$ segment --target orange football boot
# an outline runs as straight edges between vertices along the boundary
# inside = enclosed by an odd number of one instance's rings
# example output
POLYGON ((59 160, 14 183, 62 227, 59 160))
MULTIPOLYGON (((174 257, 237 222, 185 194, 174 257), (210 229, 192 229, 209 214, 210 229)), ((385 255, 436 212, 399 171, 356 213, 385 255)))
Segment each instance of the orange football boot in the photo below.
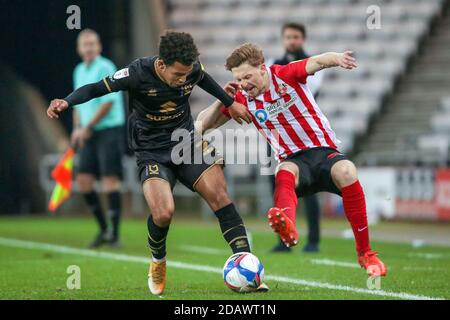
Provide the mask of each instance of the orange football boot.
POLYGON ((163 292, 165 288, 166 280, 166 261, 157 262, 153 261, 152 261, 150 265, 148 276, 148 285, 150 290, 152 294, 157 295, 161 295, 163 292))
POLYGON ((285 212, 286 208, 282 209, 275 207, 268 210, 267 215, 268 221, 270 225, 274 232, 278 233, 281 239, 285 245, 289 247, 298 244, 298 233, 296 229, 295 223, 291 220, 285 212))
POLYGON ((377 253, 377 252, 369 250, 369 251, 365 252, 365 253, 358 256, 358 261, 361 266, 362 267, 366 269, 369 276, 374 276, 372 277, 381 276, 385 276, 387 272, 387 269, 384 263, 378 258, 377 253))

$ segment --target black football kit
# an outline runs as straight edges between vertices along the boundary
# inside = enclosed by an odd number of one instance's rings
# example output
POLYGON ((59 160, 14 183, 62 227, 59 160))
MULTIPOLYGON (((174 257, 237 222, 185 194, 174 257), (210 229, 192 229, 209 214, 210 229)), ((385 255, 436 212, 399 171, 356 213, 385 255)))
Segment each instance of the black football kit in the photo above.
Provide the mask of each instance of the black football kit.
POLYGON ((194 192, 196 183, 205 171, 214 164, 222 161, 221 157, 207 141, 194 141, 194 123, 189 103, 189 98, 193 89, 197 85, 218 99, 226 106, 230 106, 234 101, 212 78, 203 68, 200 62, 195 62, 191 71, 184 84, 178 87, 171 87, 160 78, 155 69, 155 62, 158 56, 141 58, 134 61, 126 67, 96 83, 81 87, 65 98, 69 105, 79 104, 101 95, 119 91, 128 91, 130 114, 128 121, 128 145, 135 153, 141 182, 154 178, 160 178, 169 182, 173 188, 178 179, 194 192), (188 161, 181 163, 173 163, 172 158, 172 150, 180 141, 172 140, 174 131, 181 129, 190 133, 190 141, 183 141, 192 145, 190 149, 192 154, 196 151, 213 158, 213 161, 188 161))
MULTIPOLYGON (((184 84, 178 87, 171 87, 160 79, 155 69, 155 62, 158 56, 138 59, 122 69, 98 82, 81 87, 65 98, 69 105, 79 104, 96 97, 121 90, 128 91, 129 99, 130 115, 128 119, 128 145, 135 153, 139 170, 139 175, 142 183, 150 179, 162 179, 168 181, 173 189, 177 179, 194 192, 197 183, 206 171, 215 164, 223 163, 223 159, 216 151, 214 147, 202 139, 201 135, 195 134, 194 124, 188 99, 193 89, 197 85, 218 99, 227 107, 231 106, 234 101, 203 69, 202 65, 198 62, 193 64, 193 69, 188 76, 184 84), (173 151, 178 149, 180 145, 189 149, 180 148, 181 163, 173 159, 173 151), (188 133, 183 142, 172 138, 180 131, 188 133), (200 154, 200 160, 196 155, 200 154), (186 149, 188 153, 183 154, 186 149)), ((232 202, 224 207, 214 212, 218 219, 223 236, 233 252, 250 252, 249 244, 243 222, 232 202)), ((147 222, 148 230, 148 244, 154 258, 161 259, 166 256, 166 237, 170 226, 159 226, 154 223, 153 216, 149 215, 147 222)))

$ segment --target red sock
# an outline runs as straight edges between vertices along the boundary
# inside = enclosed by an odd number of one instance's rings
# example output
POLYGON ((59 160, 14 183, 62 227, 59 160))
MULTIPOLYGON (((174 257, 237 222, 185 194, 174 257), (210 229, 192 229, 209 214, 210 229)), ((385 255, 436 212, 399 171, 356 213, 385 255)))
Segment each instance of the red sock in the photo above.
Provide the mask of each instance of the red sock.
POLYGON ((275 178, 275 182, 274 201, 275 206, 281 209, 288 208, 285 211, 290 219, 295 223, 296 219, 296 208, 298 200, 295 191, 295 175, 287 170, 280 170, 277 174, 275 178))
POLYGON ((358 254, 364 253, 370 249, 367 216, 366 211, 365 196, 361 185, 359 181, 356 182, 341 189, 342 192, 343 204, 346 216, 351 225, 355 237, 356 247, 358 254))

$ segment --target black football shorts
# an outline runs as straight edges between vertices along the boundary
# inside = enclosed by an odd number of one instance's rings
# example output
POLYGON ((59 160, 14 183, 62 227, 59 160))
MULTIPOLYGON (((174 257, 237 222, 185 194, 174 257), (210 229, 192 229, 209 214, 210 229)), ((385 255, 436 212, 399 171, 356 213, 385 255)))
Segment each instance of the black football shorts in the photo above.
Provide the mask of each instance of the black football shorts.
POLYGON ((185 155, 181 155, 183 160, 180 164, 179 158, 174 163, 174 148, 163 149, 159 150, 153 150, 150 152, 136 152, 137 162, 139 169, 139 175, 142 184, 149 179, 162 179, 168 181, 173 189, 178 179, 184 185, 192 191, 196 192, 195 186, 202 176, 212 167, 216 164, 224 165, 223 157, 217 151, 207 140, 200 140, 198 141, 191 141, 191 145, 189 149, 190 153, 185 155))
POLYGON ((337 162, 341 160, 349 160, 346 156, 335 149, 327 147, 317 147, 300 151, 286 158, 283 162, 291 162, 297 165, 299 168, 300 175, 299 184, 296 189, 296 193, 298 197, 302 197, 309 196, 318 192, 330 192, 341 196, 341 193, 334 183, 331 176, 331 167, 337 162))

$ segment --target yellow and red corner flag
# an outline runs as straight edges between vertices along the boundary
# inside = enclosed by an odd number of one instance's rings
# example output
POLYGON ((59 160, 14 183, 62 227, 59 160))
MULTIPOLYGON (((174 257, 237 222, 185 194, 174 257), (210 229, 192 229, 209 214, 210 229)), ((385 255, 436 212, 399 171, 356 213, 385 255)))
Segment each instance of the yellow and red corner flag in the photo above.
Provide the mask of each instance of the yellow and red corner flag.
POLYGON ((65 201, 70 197, 71 192, 72 176, 74 150, 71 146, 66 152, 62 158, 57 164, 51 173, 52 178, 56 181, 56 185, 53 191, 48 205, 48 209, 53 212, 65 201))

